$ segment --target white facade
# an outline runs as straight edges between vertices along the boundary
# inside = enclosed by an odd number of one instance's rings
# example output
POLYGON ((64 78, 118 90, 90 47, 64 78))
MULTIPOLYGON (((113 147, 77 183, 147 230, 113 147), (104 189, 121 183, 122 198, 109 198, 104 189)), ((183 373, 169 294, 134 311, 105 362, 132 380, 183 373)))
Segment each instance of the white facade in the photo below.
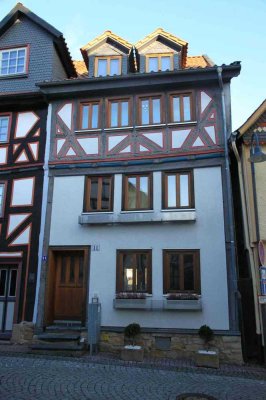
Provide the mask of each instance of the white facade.
MULTIPOLYGON (((79 225, 79 218, 83 211, 84 187, 85 176, 58 176, 54 178, 54 185, 50 234, 50 246, 92 246, 89 271, 89 301, 93 295, 97 294, 102 307, 102 326, 117 327, 123 327, 132 322, 138 322, 142 327, 153 328, 174 328, 197 329, 204 323, 217 330, 229 330, 229 324, 226 259, 221 167, 206 167, 194 169, 195 212, 191 210, 181 212, 179 221, 166 223, 141 223, 129 224, 123 223, 112 225, 79 225), (200 249, 200 263, 202 310, 192 311, 177 310, 171 311, 120 310, 113 308, 113 301, 116 291, 116 253, 117 249, 152 249, 152 300, 164 300, 163 289, 163 249, 200 249), (187 220, 186 213, 191 213, 195 216, 187 220)), ((163 214, 171 211, 161 211, 161 172, 153 172, 153 202, 154 210, 163 214)), ((120 214, 122 201, 122 175, 116 174, 114 188, 114 214, 120 214)))

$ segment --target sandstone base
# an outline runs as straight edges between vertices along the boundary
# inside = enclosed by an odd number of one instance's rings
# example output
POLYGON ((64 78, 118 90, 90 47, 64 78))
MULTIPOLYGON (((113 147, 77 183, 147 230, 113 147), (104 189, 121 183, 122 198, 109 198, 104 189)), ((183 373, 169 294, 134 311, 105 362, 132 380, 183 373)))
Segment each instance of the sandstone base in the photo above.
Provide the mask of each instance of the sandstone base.
MULTIPOLYGON (((136 343, 144 348, 145 355, 149 357, 154 357, 178 359, 179 358, 195 359, 195 353, 202 349, 203 344, 197 333, 194 334, 190 333, 185 334, 173 333, 142 333, 137 338, 136 343), (169 349, 165 350, 159 349, 156 346, 156 338, 170 338, 170 344, 169 349)), ((241 341, 241 337, 239 336, 215 335, 210 346, 218 350, 220 362, 239 364, 243 364, 241 341)), ((104 351, 119 354, 126 343, 125 341, 123 332, 111 332, 106 330, 101 332, 100 351, 104 351)))
POLYGON ((34 329, 34 325, 32 322, 22 321, 21 323, 13 325, 12 335, 11 339, 11 343, 18 344, 20 344, 31 343, 33 339, 34 329))

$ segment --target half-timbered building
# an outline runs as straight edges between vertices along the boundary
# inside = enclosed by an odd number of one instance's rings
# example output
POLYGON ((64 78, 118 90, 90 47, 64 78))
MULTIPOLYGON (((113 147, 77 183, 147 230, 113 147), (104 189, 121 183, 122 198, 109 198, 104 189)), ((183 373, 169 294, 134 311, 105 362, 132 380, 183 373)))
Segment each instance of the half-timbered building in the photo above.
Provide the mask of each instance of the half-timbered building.
POLYGON ((38 265, 38 252, 42 207, 44 168, 44 158, 46 142, 46 129, 48 105, 35 83, 45 80, 62 79, 76 75, 66 44, 61 33, 22 5, 18 3, 0 23, 0 338, 10 338, 13 324, 23 320, 32 321, 33 317, 38 265))
POLYGON ((77 79, 44 82, 38 86, 50 103, 51 111, 48 122, 50 139, 48 203, 42 255, 44 259, 39 283, 37 327, 42 329, 50 325, 76 323, 85 328, 88 318, 88 304, 93 299, 101 303, 101 349, 116 350, 123 344, 123 328, 133 321, 141 325, 146 350, 172 356, 190 354, 198 345, 195 336, 199 327, 206 323, 216 332, 216 344, 223 359, 240 361, 241 353, 237 314, 237 295, 231 226, 232 221, 227 159, 225 142, 230 130, 230 80, 241 72, 239 62, 217 68, 207 56, 188 57, 188 43, 162 30, 158 29, 134 45, 108 30, 81 48, 83 59, 75 64, 79 74, 77 79))

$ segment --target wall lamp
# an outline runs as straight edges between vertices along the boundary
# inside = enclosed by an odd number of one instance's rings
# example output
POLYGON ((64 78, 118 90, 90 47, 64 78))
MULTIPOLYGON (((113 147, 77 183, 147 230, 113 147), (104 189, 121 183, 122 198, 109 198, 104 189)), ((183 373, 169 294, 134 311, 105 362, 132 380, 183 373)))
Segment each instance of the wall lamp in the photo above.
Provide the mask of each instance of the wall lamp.
POLYGON ((259 139, 257 133, 253 133, 252 136, 251 140, 250 157, 248 160, 253 163, 258 163, 266 161, 266 155, 261 149, 261 147, 259 143, 259 139))

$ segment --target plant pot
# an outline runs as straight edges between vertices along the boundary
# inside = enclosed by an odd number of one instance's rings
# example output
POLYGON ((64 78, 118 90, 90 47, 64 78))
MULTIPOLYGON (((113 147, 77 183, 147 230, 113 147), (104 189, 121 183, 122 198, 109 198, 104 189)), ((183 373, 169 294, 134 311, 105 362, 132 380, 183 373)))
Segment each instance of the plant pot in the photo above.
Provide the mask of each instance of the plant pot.
POLYGON ((214 350, 201 350, 197 351, 195 358, 196 365, 198 366, 212 368, 219 368, 219 356, 218 351, 214 350))
POLYGON ((121 352, 121 359, 125 361, 139 361, 137 362, 143 361, 144 355, 144 349, 140 346, 134 346, 130 345, 128 346, 124 346, 124 347, 121 352))

